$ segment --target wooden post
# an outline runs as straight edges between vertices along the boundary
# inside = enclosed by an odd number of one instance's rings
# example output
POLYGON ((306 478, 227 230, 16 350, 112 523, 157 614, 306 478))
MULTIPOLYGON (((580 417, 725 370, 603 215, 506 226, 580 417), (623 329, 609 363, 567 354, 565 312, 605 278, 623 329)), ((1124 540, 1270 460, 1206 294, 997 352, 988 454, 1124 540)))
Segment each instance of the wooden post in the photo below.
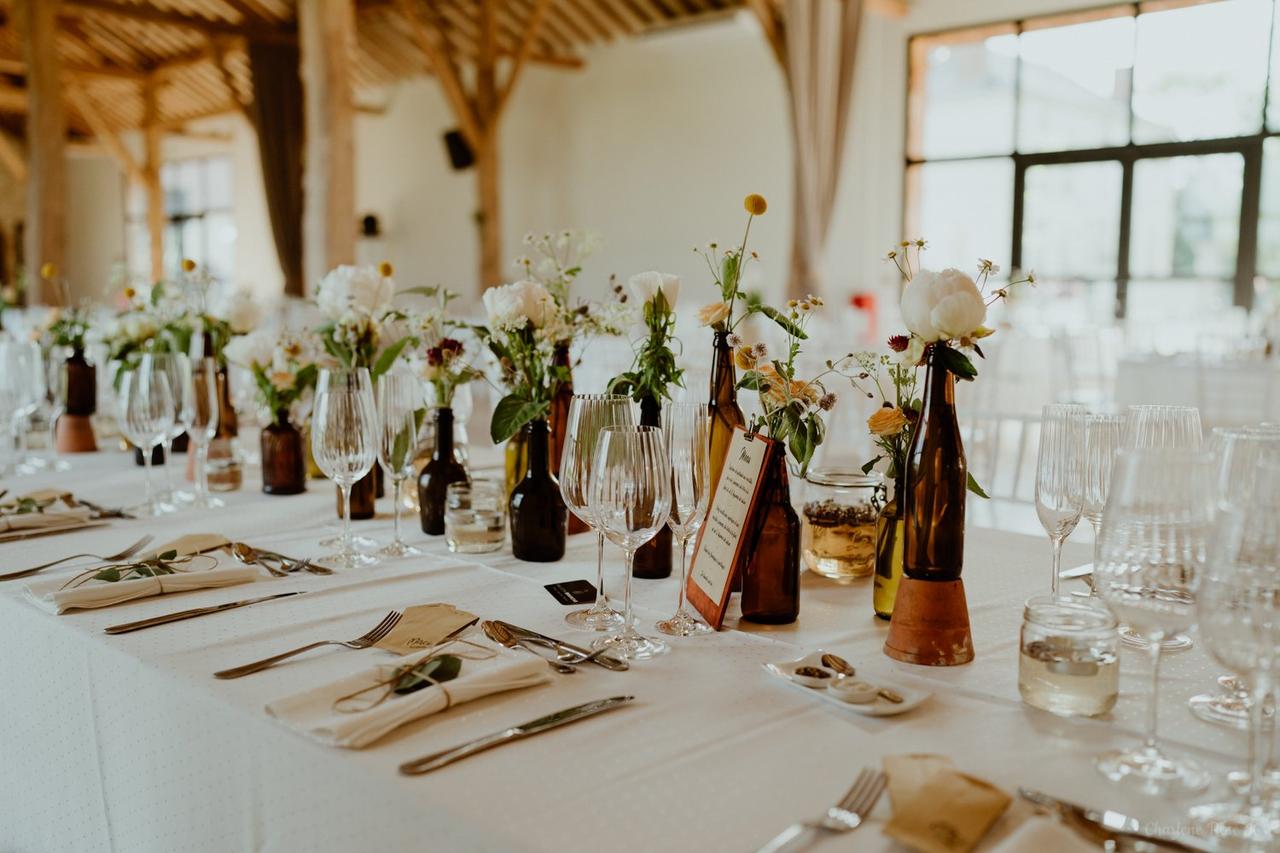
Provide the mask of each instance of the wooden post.
POLYGON ((146 194, 147 223, 150 249, 150 278, 153 283, 163 280, 165 276, 164 261, 165 203, 160 174, 162 158, 162 126, 157 106, 156 79, 150 78, 144 82, 144 139, 145 153, 142 171, 143 184, 146 194))
POLYGON ((65 270, 66 195, 67 191, 65 153, 66 119, 61 90, 61 68, 56 46, 58 0, 15 0, 13 7, 20 22, 27 73, 29 100, 27 123, 28 175, 25 235, 25 271, 30 288, 26 296, 28 301, 54 305, 61 304, 63 297, 55 281, 45 281, 37 272, 44 263, 54 263, 59 270, 65 270))
POLYGON ((306 150, 305 155, 303 236, 305 281, 315 282, 334 266, 355 262, 354 113, 352 87, 355 47, 355 0, 310 0, 298 4, 301 72, 305 93, 306 150))
POLYGON ((499 101, 496 79, 496 0, 481 0, 479 53, 476 66, 476 111, 479 119, 480 133, 476 149, 478 220, 480 235, 480 257, 479 274, 481 287, 488 287, 501 283, 501 220, 498 147, 499 141, 498 126, 500 118, 499 101))

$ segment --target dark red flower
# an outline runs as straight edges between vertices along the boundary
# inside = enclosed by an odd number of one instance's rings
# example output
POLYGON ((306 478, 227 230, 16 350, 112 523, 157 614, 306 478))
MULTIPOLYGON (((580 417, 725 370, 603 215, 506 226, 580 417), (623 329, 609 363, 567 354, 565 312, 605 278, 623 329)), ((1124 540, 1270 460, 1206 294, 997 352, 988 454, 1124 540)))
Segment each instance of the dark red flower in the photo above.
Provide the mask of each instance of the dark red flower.
POLYGON ((890 349, 896 352, 903 352, 909 347, 909 338, 905 335, 894 335, 889 338, 887 342, 890 349))
POLYGON ((441 346, 428 348, 426 355, 428 365, 433 367, 440 366, 443 361, 443 351, 441 346))
POLYGON ((444 351, 456 353, 462 351, 463 345, 460 341, 450 338, 443 338, 439 344, 439 348, 444 351))

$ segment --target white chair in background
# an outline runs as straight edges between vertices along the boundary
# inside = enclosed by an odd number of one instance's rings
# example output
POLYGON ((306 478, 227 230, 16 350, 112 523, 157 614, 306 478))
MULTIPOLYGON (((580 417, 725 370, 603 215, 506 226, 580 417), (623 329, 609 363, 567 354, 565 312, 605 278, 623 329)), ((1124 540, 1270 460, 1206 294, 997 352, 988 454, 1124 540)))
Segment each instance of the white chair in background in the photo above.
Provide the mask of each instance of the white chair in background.
POLYGON ((1273 405, 1280 390, 1280 366, 1268 361, 1252 360, 1217 359, 1200 356, 1195 361, 1195 376, 1197 403, 1205 430, 1220 426, 1234 426, 1261 422, 1270 419, 1274 413, 1273 405))

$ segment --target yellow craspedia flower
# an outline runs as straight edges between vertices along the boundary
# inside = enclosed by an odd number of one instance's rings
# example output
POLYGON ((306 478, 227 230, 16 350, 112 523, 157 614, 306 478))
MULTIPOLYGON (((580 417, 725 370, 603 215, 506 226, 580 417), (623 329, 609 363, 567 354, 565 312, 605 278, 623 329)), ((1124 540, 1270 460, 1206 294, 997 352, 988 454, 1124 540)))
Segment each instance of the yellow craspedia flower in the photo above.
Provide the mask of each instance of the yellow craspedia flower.
POLYGON ((759 216, 764 214, 767 209, 767 203, 765 198, 761 195, 752 193, 744 198, 744 207, 748 213, 754 216, 759 216))
POLYGON ((392 277, 394 273, 394 269, 391 263, 384 261, 379 264, 378 271, 381 276, 387 278, 392 277))
POLYGON ((131 301, 136 297, 137 291, 132 287, 125 287, 123 291, 125 298, 131 301))
POLYGON ((197 264, 191 259, 187 258, 182 261, 181 267, 183 271, 189 273, 195 271, 197 264))
POLYGON ((57 275, 58 269, 56 264, 52 262, 46 262, 40 267, 40 272, 42 279, 49 280, 53 278, 57 275))

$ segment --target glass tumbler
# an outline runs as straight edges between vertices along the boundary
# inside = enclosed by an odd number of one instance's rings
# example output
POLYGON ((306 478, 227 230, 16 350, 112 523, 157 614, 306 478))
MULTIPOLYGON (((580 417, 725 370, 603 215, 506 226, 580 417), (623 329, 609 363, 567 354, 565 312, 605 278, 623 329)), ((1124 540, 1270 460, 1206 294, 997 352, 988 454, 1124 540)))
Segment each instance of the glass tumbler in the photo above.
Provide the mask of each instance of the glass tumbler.
POLYGON ((451 483, 447 488, 445 506, 445 537, 450 552, 471 554, 496 552, 502 548, 505 540, 506 497, 500 483, 483 480, 474 480, 470 483, 462 482, 451 483))
POLYGON ((1119 674, 1117 619, 1107 608, 1093 599, 1044 596, 1031 597, 1026 603, 1021 631, 1019 666, 1019 690, 1024 703, 1061 716, 1099 716, 1109 711, 1117 701, 1119 674))
POLYGON ((841 583, 871 576, 875 570, 877 522, 884 503, 883 479, 880 475, 834 470, 814 470, 806 478, 802 511, 801 548, 805 567, 816 574, 841 583))

